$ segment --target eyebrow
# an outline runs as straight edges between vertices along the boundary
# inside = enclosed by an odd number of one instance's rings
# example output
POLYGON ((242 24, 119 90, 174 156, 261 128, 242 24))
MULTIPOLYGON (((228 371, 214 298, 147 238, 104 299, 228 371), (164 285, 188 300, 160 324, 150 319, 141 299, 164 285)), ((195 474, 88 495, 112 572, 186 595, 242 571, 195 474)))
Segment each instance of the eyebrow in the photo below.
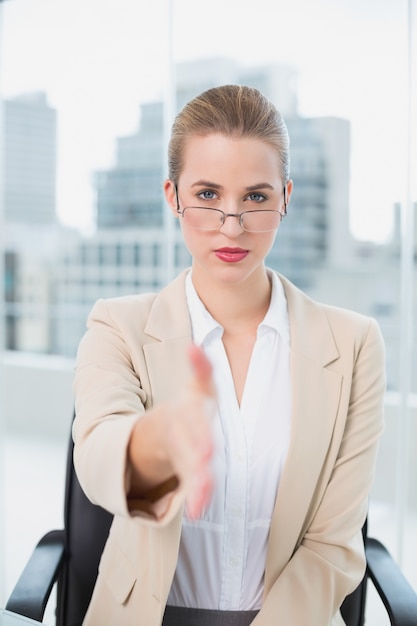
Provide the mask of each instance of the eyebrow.
MULTIPOLYGON (((223 186, 219 184, 206 180, 201 179, 192 184, 191 187, 207 186, 212 188, 222 190, 223 186)), ((260 189, 267 189, 274 190, 274 187, 270 183, 264 182, 263 182, 245 187, 245 191, 252 191, 260 189)))
POLYGON ((201 179, 191 185, 191 187, 195 187, 204 186, 211 187, 217 189, 223 189, 223 186, 219 184, 207 180, 201 179))
POLYGON ((267 189, 274 190, 274 188, 271 184, 264 182, 254 185, 253 185, 246 187, 247 192, 248 191, 251 191, 259 189, 267 189))

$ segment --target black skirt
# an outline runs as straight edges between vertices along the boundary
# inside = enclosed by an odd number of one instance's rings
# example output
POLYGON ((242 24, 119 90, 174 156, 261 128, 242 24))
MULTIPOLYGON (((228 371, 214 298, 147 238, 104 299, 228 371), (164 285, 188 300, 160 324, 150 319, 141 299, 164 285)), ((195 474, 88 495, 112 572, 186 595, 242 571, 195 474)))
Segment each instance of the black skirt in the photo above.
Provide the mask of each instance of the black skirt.
POLYGON ((224 611, 204 609, 198 609, 167 606, 164 615, 162 626, 249 626, 257 615, 258 611, 224 611))

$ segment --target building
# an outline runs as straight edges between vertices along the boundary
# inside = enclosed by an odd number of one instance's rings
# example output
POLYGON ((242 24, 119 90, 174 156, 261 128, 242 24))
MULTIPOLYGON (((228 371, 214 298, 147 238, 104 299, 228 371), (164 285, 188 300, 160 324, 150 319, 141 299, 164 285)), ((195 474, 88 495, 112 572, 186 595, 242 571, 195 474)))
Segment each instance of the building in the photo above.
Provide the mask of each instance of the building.
POLYGON ((86 329, 87 317, 96 299, 128 295, 133 293, 156 292, 167 282, 167 265, 171 265, 171 270, 176 274, 189 265, 189 255, 183 244, 179 229, 173 230, 173 257, 168 259, 166 242, 159 228, 150 227, 146 228, 102 228, 89 238, 79 237, 74 241, 64 240, 54 268, 54 309, 55 313, 51 331, 51 351, 57 354, 74 357, 79 341, 86 329))
POLYGON ((7 349, 41 352, 48 352, 50 345, 50 308, 52 304, 52 277, 50 272, 56 252, 54 244, 61 230, 56 215, 56 161, 57 119, 56 112, 48 103, 45 93, 29 93, 4 101, 4 211, 5 215, 6 327, 5 341, 7 349))
POLYGON ((55 299, 56 283, 60 278, 55 271, 64 246, 73 246, 81 239, 78 232, 55 224, 36 226, 19 223, 7 225, 7 248, 5 258, 6 283, 5 304, 6 329, 5 340, 7 349, 43 353, 54 352, 52 333, 56 308, 55 299))
POLYGON ((141 227, 148 228, 163 227, 163 208, 164 204, 162 188, 163 166, 163 102, 143 104, 140 108, 140 119, 137 132, 130 136, 118 138, 116 144, 116 165, 113 169, 97 172, 95 176, 96 190, 97 228, 122 228, 141 227))
POLYGON ((269 262, 272 267, 280 271, 301 288, 308 289, 313 285, 317 271, 327 266, 338 267, 350 262, 352 257, 352 240, 349 235, 349 180, 350 134, 349 122, 336 118, 305 118, 296 116, 286 120, 290 135, 291 177, 294 182, 294 189, 287 217, 283 220, 274 246, 270 254, 269 262))
POLYGON ((4 201, 6 222, 21 223, 39 225, 56 223, 56 157, 57 123, 56 111, 48 105, 45 93, 31 93, 5 100, 4 105, 4 127, 5 133, 4 164, 5 170, 4 201))

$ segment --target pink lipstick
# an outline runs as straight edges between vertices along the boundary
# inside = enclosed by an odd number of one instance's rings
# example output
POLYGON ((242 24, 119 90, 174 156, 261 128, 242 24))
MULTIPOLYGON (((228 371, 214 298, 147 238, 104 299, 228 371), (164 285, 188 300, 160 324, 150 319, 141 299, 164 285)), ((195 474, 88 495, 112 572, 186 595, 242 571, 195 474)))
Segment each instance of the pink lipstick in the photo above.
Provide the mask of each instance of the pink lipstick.
POLYGON ((221 260, 228 263, 233 263, 238 262, 244 259, 250 253, 246 249, 226 247, 215 250, 216 257, 221 260))

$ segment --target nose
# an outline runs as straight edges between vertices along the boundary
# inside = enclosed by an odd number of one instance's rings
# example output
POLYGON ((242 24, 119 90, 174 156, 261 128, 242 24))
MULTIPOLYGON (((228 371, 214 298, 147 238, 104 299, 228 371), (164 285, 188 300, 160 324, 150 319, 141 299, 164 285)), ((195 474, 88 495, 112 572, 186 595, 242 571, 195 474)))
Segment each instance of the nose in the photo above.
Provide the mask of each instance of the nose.
POLYGON ((241 227, 239 219, 241 214, 229 213, 225 215, 225 220, 220 229, 221 232, 230 238, 234 238, 239 236, 245 230, 241 227))

